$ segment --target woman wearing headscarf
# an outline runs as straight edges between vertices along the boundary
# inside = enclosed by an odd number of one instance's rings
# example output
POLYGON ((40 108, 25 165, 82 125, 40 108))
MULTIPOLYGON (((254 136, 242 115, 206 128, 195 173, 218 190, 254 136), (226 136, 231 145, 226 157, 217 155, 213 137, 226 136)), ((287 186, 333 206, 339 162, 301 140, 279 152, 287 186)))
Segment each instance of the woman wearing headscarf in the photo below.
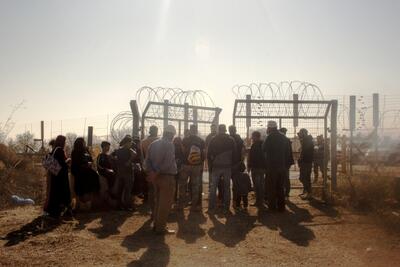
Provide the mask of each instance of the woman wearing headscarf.
POLYGON ((77 195, 80 202, 86 203, 90 206, 92 198, 93 193, 99 192, 100 185, 99 182, 99 177, 96 171, 93 170, 92 166, 93 160, 86 146, 85 142, 83 138, 77 138, 74 144, 73 150, 71 156, 71 172, 75 179, 74 187, 76 195, 77 195))
POLYGON ((52 217, 57 218, 65 211, 70 211, 71 198, 69 182, 68 175, 68 166, 66 162, 66 158, 64 150, 66 137, 61 135, 56 138, 56 139, 52 144, 52 149, 51 153, 57 161, 61 167, 60 172, 56 175, 49 173, 48 198, 45 205, 44 210, 46 212, 52 217))

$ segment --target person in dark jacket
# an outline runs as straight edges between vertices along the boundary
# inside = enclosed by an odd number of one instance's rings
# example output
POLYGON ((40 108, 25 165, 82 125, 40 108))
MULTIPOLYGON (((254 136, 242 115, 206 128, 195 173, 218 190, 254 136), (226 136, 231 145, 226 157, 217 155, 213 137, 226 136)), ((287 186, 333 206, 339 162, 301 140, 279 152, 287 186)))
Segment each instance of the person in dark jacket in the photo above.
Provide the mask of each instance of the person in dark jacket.
MULTIPOLYGON (((290 170, 291 166, 295 164, 293 157, 292 148, 292 143, 288 137, 287 139, 289 143, 290 152, 289 159, 287 167, 285 183, 284 182, 285 196, 287 198, 289 198, 290 190, 291 190, 290 175, 290 170)), ((287 130, 286 128, 281 128, 279 131, 284 135, 286 136, 287 130)))
POLYGON ((92 169, 93 160, 86 146, 85 142, 83 138, 77 138, 74 143, 73 150, 71 156, 71 172, 75 178, 74 189, 80 203, 83 204, 87 204, 90 208, 93 195, 93 193, 98 193, 100 188, 99 179, 98 173, 92 169))
MULTIPOLYGON (((217 125, 213 123, 210 127, 210 134, 208 134, 205 140, 206 149, 205 154, 207 155, 208 148, 211 141, 217 134, 218 125, 217 127, 217 125)), ((223 201, 223 190, 224 186, 223 184, 223 180, 221 179, 217 186, 218 194, 218 201, 221 202, 223 201)), ((211 184, 212 176, 210 168, 210 164, 207 159, 207 165, 209 176, 209 190, 211 184)))
MULTIPOLYGON (((245 146, 243 141, 239 134, 237 134, 237 130, 235 126, 231 125, 230 127, 229 125, 229 134, 233 139, 235 142, 236 149, 235 150, 236 152, 233 157, 232 172, 232 177, 231 177, 233 185, 232 187, 232 191, 234 199, 238 198, 239 177, 241 173, 245 171, 246 168, 243 161, 244 159, 245 146)), ((235 204, 237 202, 234 202, 234 206, 235 204)))
POLYGON ((286 137, 278 131, 277 127, 277 123, 274 121, 268 121, 267 135, 262 147, 265 154, 265 158, 267 174, 268 191, 267 195, 268 199, 268 206, 270 210, 277 210, 281 212, 285 211, 284 182, 286 177, 287 165, 288 164, 290 151, 289 144, 286 137))
POLYGON ((132 150, 132 146, 133 140, 130 135, 126 135, 120 142, 120 147, 115 153, 117 169, 117 173, 116 186, 114 187, 114 191, 118 199, 119 203, 119 208, 123 210, 132 211, 134 210, 133 205, 132 195, 132 191, 134 183, 134 177, 133 166, 134 160, 137 155, 135 151, 132 150))
POLYGON ((252 172, 251 173, 254 185, 253 184, 256 197, 256 201, 254 205, 260 208, 264 207, 265 182, 265 159, 262 147, 261 133, 258 131, 254 131, 252 134, 252 143, 247 160, 247 166, 248 172, 252 172))
POLYGON ((219 180, 223 177, 224 185, 224 199, 223 203, 224 213, 229 213, 231 197, 230 187, 231 171, 233 165, 234 159, 236 152, 236 146, 235 142, 233 138, 226 134, 226 126, 222 124, 218 128, 218 133, 211 141, 208 150, 207 156, 210 170, 212 174, 212 179, 210 187, 209 206, 209 211, 211 214, 214 210, 216 205, 216 191, 219 180))
POLYGON ((112 158, 109 154, 110 148, 110 143, 106 141, 101 142, 101 147, 102 151, 99 155, 97 159, 97 169, 99 174, 105 178, 106 178, 108 188, 112 188, 114 184, 115 180, 115 168, 114 163, 112 158))
POLYGON ((302 182, 304 190, 300 197, 307 199, 311 198, 312 189, 311 184, 311 176, 313 159, 314 151, 314 145, 312 136, 308 134, 308 131, 303 128, 298 132, 298 136, 300 140, 301 146, 301 150, 299 159, 298 163, 300 170, 300 181, 302 182))
POLYGON ((70 211, 71 205, 71 195, 68 174, 68 166, 66 162, 66 158, 64 150, 66 138, 65 136, 59 135, 56 139, 52 145, 53 149, 52 149, 51 153, 60 165, 61 169, 57 175, 49 174, 49 187, 48 198, 44 211, 48 213, 50 217, 58 218, 62 213, 66 211, 70 211))
POLYGON ((101 146, 102 152, 98 155, 97 159, 96 164, 100 182, 100 195, 104 202, 108 204, 112 204, 112 194, 111 190, 115 182, 115 178, 116 174, 115 170, 114 161, 109 153, 110 149, 110 143, 106 141, 102 141, 101 146))

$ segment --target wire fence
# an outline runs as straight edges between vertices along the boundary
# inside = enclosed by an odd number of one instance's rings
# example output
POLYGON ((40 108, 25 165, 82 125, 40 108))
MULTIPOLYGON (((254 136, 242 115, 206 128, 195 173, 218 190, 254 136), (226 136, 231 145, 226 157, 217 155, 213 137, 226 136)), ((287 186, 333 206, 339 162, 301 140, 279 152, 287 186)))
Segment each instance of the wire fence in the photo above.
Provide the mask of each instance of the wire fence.
MULTIPOLYGON (((50 120, 44 121, 44 139, 49 140, 60 134, 73 133, 86 138, 89 125, 94 127, 94 135, 101 139, 107 140, 111 141, 111 128, 112 120, 118 115, 111 113, 102 115, 77 118, 50 120)), ((380 124, 378 128, 378 134, 381 139, 390 138, 396 140, 400 140, 400 95, 380 95, 379 101, 380 115, 380 124)), ((368 136, 374 131, 373 120, 373 104, 372 95, 360 95, 356 97, 356 126, 355 135, 368 136)), ((349 95, 325 95, 323 99, 327 100, 338 99, 338 135, 349 135, 349 95)), ((297 130, 293 126, 293 119, 281 119, 280 126, 288 128, 288 134, 294 136, 296 131, 300 128, 307 128, 314 137, 322 133, 324 126, 323 120, 313 120, 299 119, 297 130)), ((41 133, 40 118, 36 121, 26 122, 16 122, 12 131, 10 132, 9 137, 13 138, 17 135, 28 131, 34 134, 35 138, 40 138, 41 133)), ((270 112, 281 112, 278 110, 291 109, 287 106, 274 106, 272 111, 268 105, 261 106, 257 104, 251 107, 253 114, 267 114, 270 112)), ((251 129, 265 129, 267 121, 267 119, 252 119, 251 124, 251 129)), ((306 114, 312 113, 318 114, 322 111, 317 107, 305 107, 299 107, 299 112, 306 114)), ((246 136, 246 128, 244 124, 238 123, 238 128, 239 132, 242 136, 246 136)), ((202 135, 207 135, 209 128, 206 126, 200 129, 202 135)), ((130 123, 126 123, 123 128, 129 133, 130 123)), ((221 121, 221 123, 231 124, 232 122, 221 121)), ((232 111, 225 110, 225 112, 232 113, 232 111)))

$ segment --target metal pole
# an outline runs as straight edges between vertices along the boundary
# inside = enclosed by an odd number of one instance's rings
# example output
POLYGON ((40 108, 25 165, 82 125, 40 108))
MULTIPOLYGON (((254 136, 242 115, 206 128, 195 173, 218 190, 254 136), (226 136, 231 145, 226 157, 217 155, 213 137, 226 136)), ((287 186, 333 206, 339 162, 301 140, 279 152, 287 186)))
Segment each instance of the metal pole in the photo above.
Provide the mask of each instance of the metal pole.
POLYGON ((379 161, 378 152, 378 129, 380 124, 379 119, 379 94, 375 93, 373 95, 373 125, 375 129, 374 138, 375 156, 375 160, 376 167, 378 164, 378 159, 379 161))
POLYGON ((41 144, 42 142, 41 147, 43 150, 44 146, 44 121, 41 121, 41 144))
POLYGON ((139 127, 140 116, 137 103, 136 100, 132 100, 131 99, 130 104, 132 115, 132 136, 134 137, 138 137, 139 135, 139 131, 140 125, 139 127))
POLYGON ((354 132, 356 125, 356 96, 352 95, 351 97, 350 95, 350 108, 349 112, 350 112, 349 116, 350 136, 350 142, 349 157, 350 171, 350 175, 353 175, 353 164, 352 160, 353 154, 353 140, 354 132))
POLYGON ((298 126, 299 118, 298 120, 299 112, 298 95, 299 94, 293 94, 293 119, 294 135, 296 138, 296 129, 298 126))
POLYGON ((188 130, 189 128, 189 105, 188 103, 184 103, 184 131, 188 130))
POLYGON ((332 186, 332 190, 335 191, 337 190, 337 121, 338 101, 336 100, 332 100, 331 121, 331 174, 332 186))
POLYGON ((92 147, 93 145, 93 126, 88 126, 88 134, 87 143, 88 147, 92 147))
POLYGON ((198 124, 198 110, 197 108, 193 108, 193 124, 196 125, 198 124))
POLYGON ((250 135, 251 119, 252 110, 251 109, 251 95, 246 95, 246 140, 249 140, 250 135))
POLYGON ((326 200, 327 192, 327 174, 328 158, 329 156, 328 151, 329 146, 328 141, 328 130, 327 117, 325 117, 324 122, 324 149, 323 168, 323 196, 324 200, 326 200))
POLYGON ((165 129, 168 124, 168 108, 169 100, 164 100, 164 113, 163 128, 165 129))

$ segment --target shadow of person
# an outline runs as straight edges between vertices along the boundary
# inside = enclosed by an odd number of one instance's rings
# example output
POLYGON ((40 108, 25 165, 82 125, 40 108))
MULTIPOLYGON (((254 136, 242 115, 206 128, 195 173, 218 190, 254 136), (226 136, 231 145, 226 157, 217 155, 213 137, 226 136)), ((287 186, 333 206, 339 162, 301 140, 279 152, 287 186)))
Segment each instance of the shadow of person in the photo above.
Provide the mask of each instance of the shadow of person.
POLYGON ((213 224, 213 226, 208 231, 208 236, 215 241, 223 244, 228 247, 234 247, 246 238, 247 234, 255 227, 255 223, 258 217, 254 216, 250 216, 243 214, 233 215, 227 216, 224 224, 220 221, 211 213, 209 217, 213 224))
POLYGON ((316 209, 323 213, 329 217, 334 218, 336 218, 340 216, 339 212, 333 207, 320 200, 312 198, 309 202, 310 206, 311 206, 316 209))
POLYGON ((120 233, 119 229, 130 216, 132 216, 132 213, 126 212, 118 212, 115 211, 111 212, 105 212, 101 213, 100 220, 101 227, 90 229, 88 230, 95 234, 96 234, 97 238, 102 239, 108 238, 109 236, 118 234, 120 233))
POLYGON ((278 223, 276 217, 277 216, 273 216, 273 213, 267 210, 258 210, 257 213, 257 218, 258 222, 265 226, 269 229, 274 231, 278 231, 278 223))
POLYGON ((143 248, 148 249, 141 255, 140 259, 131 262, 126 266, 158 266, 162 267, 167 266, 170 260, 170 251, 169 247, 165 242, 165 237, 161 235, 155 235, 151 228, 151 220, 147 220, 135 233, 126 237, 122 242, 122 246, 127 248, 129 252, 137 252, 143 248))
POLYGON ((2 239, 7 241, 4 246, 13 246, 25 241, 29 238, 35 236, 48 233, 52 231, 62 224, 62 220, 54 219, 44 216, 39 216, 19 229, 15 231, 9 233, 2 239))
POLYGON ((305 222, 311 222, 313 218, 309 211, 307 209, 301 208, 289 201, 287 204, 290 210, 288 210, 282 213, 277 213, 273 214, 276 220, 278 227, 280 231, 280 235, 290 241, 299 246, 308 247, 311 240, 316 239, 313 231, 300 223, 305 222))
POLYGON ((202 212, 196 212, 190 211, 186 220, 185 215, 183 211, 180 211, 177 215, 178 230, 177 234, 177 238, 183 239, 188 244, 192 244, 196 242, 197 240, 205 235, 205 230, 200 227, 200 225, 205 223, 206 222, 206 218, 203 214, 202 212))
POLYGON ((97 219, 100 217, 100 213, 96 212, 84 211, 78 211, 75 216, 75 219, 77 222, 74 228, 75 231, 84 230, 88 224, 97 219))

